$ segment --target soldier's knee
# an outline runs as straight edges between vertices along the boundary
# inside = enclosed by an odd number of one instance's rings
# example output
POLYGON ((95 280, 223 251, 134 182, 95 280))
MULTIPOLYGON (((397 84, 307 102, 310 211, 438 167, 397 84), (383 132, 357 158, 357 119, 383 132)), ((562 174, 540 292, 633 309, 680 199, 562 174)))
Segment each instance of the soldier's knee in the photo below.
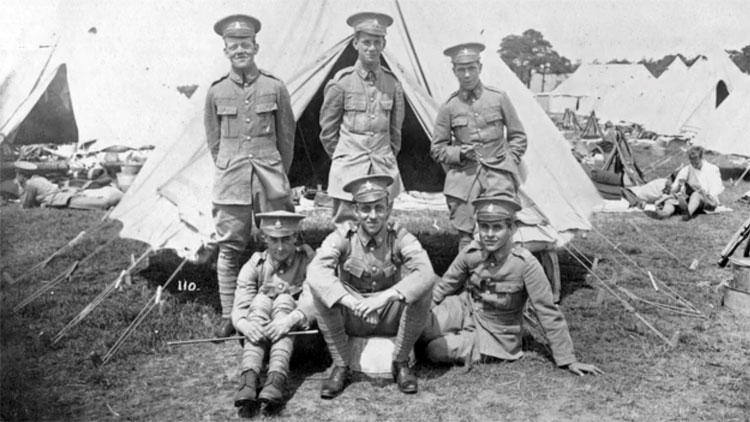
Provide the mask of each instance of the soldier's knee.
POLYGON ((454 361, 450 348, 450 346, 444 337, 439 337, 441 338, 434 339, 427 344, 426 350, 427 358, 431 361, 437 363, 453 363, 454 361))
POLYGON ((249 315, 250 319, 257 320, 266 320, 270 319, 271 314, 272 310, 273 302, 269 297, 263 294, 258 294, 251 303, 249 310, 249 315))
POLYGON ((288 294, 281 294, 275 298, 273 302, 273 315, 282 314, 280 313, 286 314, 290 313, 296 308, 296 304, 292 296, 288 294))
POLYGON ((440 363, 465 363, 470 357, 472 349, 471 345, 460 336, 454 335, 449 335, 437 338, 429 342, 426 348, 427 358, 433 362, 440 363))

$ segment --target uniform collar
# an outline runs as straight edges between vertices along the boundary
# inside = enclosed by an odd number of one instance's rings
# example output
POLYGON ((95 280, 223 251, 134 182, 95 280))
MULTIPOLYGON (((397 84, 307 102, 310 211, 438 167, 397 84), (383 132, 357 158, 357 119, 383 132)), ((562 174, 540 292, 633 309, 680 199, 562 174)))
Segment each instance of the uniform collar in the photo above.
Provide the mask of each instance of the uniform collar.
POLYGON ((270 257, 270 254, 268 255, 275 271, 285 271, 292 267, 297 253, 297 249, 285 260, 283 261, 277 261, 270 257))
POLYGON ((461 88, 459 91, 459 96, 461 100, 466 101, 471 99, 475 99, 475 100, 480 98, 484 89, 481 80, 474 89, 470 90, 465 90, 461 88))
POLYGON ((382 244, 385 238, 387 228, 386 225, 374 236, 370 236, 361 225, 358 229, 358 234, 364 246, 368 246, 372 240, 375 244, 378 249, 382 244))
POLYGON ((374 81, 380 78, 380 73, 381 75, 382 70, 379 64, 377 66, 375 70, 371 71, 365 68, 361 61, 357 60, 354 66, 354 68, 358 75, 364 80, 368 80, 368 75, 372 73, 373 81, 374 81))
POLYGON ((251 83, 256 80, 260 73, 258 68, 254 65, 252 69, 244 72, 238 72, 235 68, 230 69, 229 78, 236 83, 241 85, 247 83, 251 83))
POLYGON ((478 247, 481 251, 482 261, 503 262, 511 253, 513 249, 513 245, 507 246, 504 248, 502 248, 493 253, 491 253, 485 249, 477 242, 478 247))

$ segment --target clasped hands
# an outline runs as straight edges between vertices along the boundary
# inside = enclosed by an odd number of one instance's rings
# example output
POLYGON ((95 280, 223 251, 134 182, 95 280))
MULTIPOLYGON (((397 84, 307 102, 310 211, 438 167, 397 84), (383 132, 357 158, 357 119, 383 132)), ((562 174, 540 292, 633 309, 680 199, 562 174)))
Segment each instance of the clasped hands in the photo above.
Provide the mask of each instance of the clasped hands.
POLYGON ((358 298, 350 294, 343 297, 339 302, 344 306, 350 309, 356 317, 363 319, 367 324, 376 325, 380 322, 380 311, 391 302, 397 300, 400 295, 393 289, 388 289, 364 298, 358 298))
POLYGON ((290 332, 297 322, 293 312, 282 317, 278 317, 269 321, 250 320, 245 329, 245 335, 249 341, 255 344, 259 343, 265 339, 268 339, 272 344, 290 332))

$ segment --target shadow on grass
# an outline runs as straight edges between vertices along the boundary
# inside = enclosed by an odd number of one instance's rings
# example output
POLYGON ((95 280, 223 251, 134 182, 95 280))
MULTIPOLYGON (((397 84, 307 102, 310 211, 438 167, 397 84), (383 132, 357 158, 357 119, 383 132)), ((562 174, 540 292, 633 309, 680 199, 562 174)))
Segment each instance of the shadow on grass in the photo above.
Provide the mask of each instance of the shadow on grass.
POLYGON ((580 289, 589 289, 591 288, 587 281, 587 275, 590 269, 590 263, 594 261, 594 254, 585 254, 583 257, 583 264, 576 259, 567 251, 558 251, 559 264, 561 279, 561 285, 560 300, 580 289))

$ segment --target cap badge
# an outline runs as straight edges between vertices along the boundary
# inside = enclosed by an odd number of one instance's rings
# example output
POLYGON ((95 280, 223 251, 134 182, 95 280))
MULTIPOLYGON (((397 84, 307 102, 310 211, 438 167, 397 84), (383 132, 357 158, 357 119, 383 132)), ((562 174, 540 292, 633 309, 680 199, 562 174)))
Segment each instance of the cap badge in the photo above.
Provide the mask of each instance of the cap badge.
POLYGON ((367 190, 373 190, 374 188, 371 182, 369 181, 368 181, 363 185, 366 191, 367 190))
POLYGON ((489 204, 489 205, 486 209, 486 211, 491 212, 495 211, 494 210, 494 206, 493 204, 489 204))
POLYGON ((282 225, 280 220, 277 219, 274 225, 274 228, 278 230, 282 229, 282 225))

